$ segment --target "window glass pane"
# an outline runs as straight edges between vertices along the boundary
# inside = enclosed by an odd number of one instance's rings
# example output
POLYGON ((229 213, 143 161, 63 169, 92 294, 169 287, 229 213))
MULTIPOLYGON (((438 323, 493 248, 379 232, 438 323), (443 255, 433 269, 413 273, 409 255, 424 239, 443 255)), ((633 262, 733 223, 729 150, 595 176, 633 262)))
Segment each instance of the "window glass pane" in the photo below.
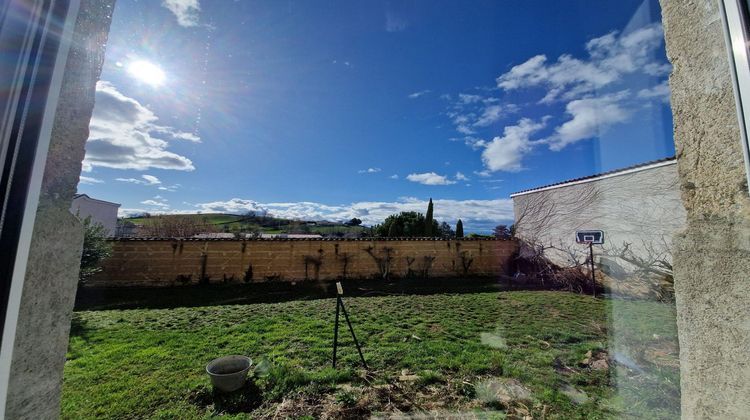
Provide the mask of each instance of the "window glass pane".
POLYGON ((685 224, 672 133, 668 63, 658 2, 432 2, 117 2, 94 109, 79 190, 71 211, 88 220, 90 260, 79 287, 63 384, 63 415, 199 417, 215 413, 273 416, 449 415, 479 413, 539 418, 620 417, 676 418, 680 413, 679 365, 673 282, 672 237, 685 224), (242 371, 244 359, 211 361, 230 354, 251 357, 250 380, 233 393, 212 390, 210 372, 242 371), (344 286, 341 306, 336 302, 336 280, 344 286))
POLYGON ((693 394, 682 393, 712 387, 698 358, 681 367, 678 334, 689 355, 703 355, 717 342, 726 356, 711 366, 727 384, 742 382, 729 363, 742 347, 742 311, 733 282, 746 272, 747 185, 728 62, 717 5, 692 8, 650 0, 531 2, 244 1, 240 2, 122 0, 104 14, 84 1, 81 16, 103 24, 113 12, 108 35, 92 29, 90 49, 71 55, 70 74, 88 74, 94 114, 56 124, 89 129, 84 151, 70 142, 50 152, 83 169, 67 217, 86 232, 63 377, 61 415, 66 418, 127 417, 201 418, 218 414, 249 418, 346 418, 400 416, 531 418, 654 418, 703 417, 709 403, 693 394), (84 55, 97 63, 96 50, 104 54, 101 72, 74 71, 84 55))

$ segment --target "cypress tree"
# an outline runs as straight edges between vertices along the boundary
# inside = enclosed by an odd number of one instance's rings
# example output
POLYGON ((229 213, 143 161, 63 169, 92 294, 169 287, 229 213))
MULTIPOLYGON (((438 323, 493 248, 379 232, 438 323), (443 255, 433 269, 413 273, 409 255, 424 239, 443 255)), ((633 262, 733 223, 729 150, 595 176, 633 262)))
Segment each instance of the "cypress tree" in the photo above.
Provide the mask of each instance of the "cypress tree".
POLYGON ((463 224, 461 219, 458 219, 456 226, 456 238, 462 238, 464 237, 463 224))
POLYGON ((430 237, 436 236, 434 231, 433 233, 433 203, 430 197, 428 207, 425 218, 425 227, 424 232, 425 236, 430 237))

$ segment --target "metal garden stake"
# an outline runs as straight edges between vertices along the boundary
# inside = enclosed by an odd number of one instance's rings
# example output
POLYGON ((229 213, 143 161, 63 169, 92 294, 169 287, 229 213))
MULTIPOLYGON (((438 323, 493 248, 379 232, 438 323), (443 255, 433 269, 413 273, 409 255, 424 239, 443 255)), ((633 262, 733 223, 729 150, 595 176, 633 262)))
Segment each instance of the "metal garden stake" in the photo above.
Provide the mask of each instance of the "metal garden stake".
POLYGON ((337 358, 338 336, 339 322, 340 312, 342 312, 347 323, 348 327, 358 351, 362 364, 365 369, 369 369, 364 358, 360 345, 357 339, 343 302, 342 298, 343 290, 341 283, 337 281, 336 285, 337 291, 337 299, 334 330, 333 353, 333 368, 336 367, 337 358))

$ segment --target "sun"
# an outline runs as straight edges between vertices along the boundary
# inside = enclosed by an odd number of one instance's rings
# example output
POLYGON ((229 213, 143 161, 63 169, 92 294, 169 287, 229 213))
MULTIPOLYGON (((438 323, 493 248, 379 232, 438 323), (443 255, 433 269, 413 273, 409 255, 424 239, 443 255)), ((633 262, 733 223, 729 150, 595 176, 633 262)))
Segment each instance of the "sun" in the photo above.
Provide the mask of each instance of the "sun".
POLYGON ((127 68, 128 73, 137 80, 155 87, 161 85, 165 80, 166 76, 162 69, 158 66, 148 61, 142 60, 138 60, 130 63, 127 68))

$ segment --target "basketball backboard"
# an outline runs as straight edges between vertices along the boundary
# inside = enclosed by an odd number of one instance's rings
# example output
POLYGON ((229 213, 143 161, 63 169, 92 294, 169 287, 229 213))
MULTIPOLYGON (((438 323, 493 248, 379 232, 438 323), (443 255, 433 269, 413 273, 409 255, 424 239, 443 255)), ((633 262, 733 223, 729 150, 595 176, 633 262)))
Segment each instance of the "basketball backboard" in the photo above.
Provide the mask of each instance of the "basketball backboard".
POLYGON ((604 236, 603 231, 599 230, 583 230, 579 231, 576 231, 576 243, 582 243, 603 244, 604 242, 604 236))

